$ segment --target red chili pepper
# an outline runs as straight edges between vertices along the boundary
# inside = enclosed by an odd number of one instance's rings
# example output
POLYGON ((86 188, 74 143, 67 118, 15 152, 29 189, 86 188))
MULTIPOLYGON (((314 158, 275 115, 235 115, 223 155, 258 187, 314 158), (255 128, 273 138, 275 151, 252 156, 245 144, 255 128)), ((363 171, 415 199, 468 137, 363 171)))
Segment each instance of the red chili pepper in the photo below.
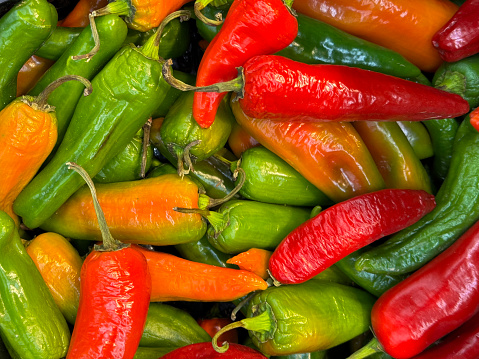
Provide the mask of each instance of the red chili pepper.
POLYGON ((479 312, 465 323, 442 339, 438 344, 431 347, 420 354, 412 358, 415 359, 477 359, 479 356, 479 312))
POLYGON ((438 50, 441 57, 444 61, 453 62, 473 55, 479 52, 479 0, 466 0, 460 7, 450 20, 433 36, 432 41, 433 46, 438 50))
POLYGON ((434 196, 422 190, 385 189, 354 197, 350 199, 329 207, 301 225, 287 235, 274 251, 269 261, 269 267, 272 277, 283 284, 294 284, 303 282, 311 278, 349 254, 385 236, 398 231, 412 224, 434 208, 436 204, 434 196))
POLYGON ((163 359, 179 359, 177 358, 186 359, 264 359, 267 357, 253 349, 243 345, 232 343, 229 344, 229 349, 224 353, 220 353, 215 350, 211 342, 204 342, 202 343, 191 344, 177 349, 161 357, 163 359))
MULTIPOLYGON (((454 244, 417 271, 382 295, 374 305, 371 314, 373 331, 380 345, 386 353, 396 358, 410 358, 420 353, 441 338, 455 330, 479 312, 479 222, 475 222, 454 244)), ((350 358, 363 358, 354 355, 350 358)), ((476 336, 476 346, 479 344, 476 336)), ((454 358, 463 358, 461 355, 454 358)))
MULTIPOLYGON (((93 185, 90 179, 87 183, 92 191, 100 227, 103 235, 103 245, 95 246, 93 251, 89 254, 82 265, 80 277, 80 302, 68 352, 67 359, 122 359, 133 358, 139 344, 145 324, 150 301, 151 280, 146 259, 141 252, 112 238, 97 200, 93 185)), ((87 181, 88 175, 81 167, 69 163, 69 167, 78 171, 87 181)))
POLYGON ((259 55, 248 60, 243 67, 242 75, 231 81, 203 87, 192 87, 185 84, 173 83, 170 72, 169 63, 165 62, 163 73, 166 80, 174 86, 184 90, 228 92, 235 91, 240 93, 238 101, 245 114, 250 117, 271 119, 286 118, 303 122, 320 121, 337 121, 380 120, 410 121, 459 117, 469 111, 469 105, 461 96, 437 89, 433 87, 372 71, 340 65, 318 64, 312 65, 299 62, 276 55, 259 55))
POLYGON ((471 125, 478 131, 479 131, 479 107, 471 111, 469 116, 471 125))
MULTIPOLYGON (((256 55, 274 53, 288 46, 297 36, 298 26, 296 18, 292 14, 290 8, 284 4, 291 1, 276 0, 235 0, 231 6, 221 29, 208 46, 198 67, 196 85, 203 86, 234 79, 237 75, 237 67, 241 66, 250 58, 256 55)), ((201 127, 206 128, 213 123, 218 106, 225 93, 205 92, 203 93, 195 93, 193 105, 193 117, 201 127)))

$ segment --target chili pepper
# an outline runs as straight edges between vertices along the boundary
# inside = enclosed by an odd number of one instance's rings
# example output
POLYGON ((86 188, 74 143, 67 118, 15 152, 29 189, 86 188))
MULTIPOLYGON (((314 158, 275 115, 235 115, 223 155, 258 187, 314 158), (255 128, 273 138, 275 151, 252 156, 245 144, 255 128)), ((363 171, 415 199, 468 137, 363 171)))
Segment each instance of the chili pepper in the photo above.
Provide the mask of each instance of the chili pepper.
POLYGON ((262 278, 266 280, 269 276, 267 272, 267 264, 272 253, 272 252, 264 249, 258 248, 252 248, 244 252, 242 252, 231 258, 227 260, 227 263, 239 265, 237 266, 241 269, 248 270, 256 274, 262 278))
POLYGON ((0 211, 0 243, 2 255, 0 262, 1 283, 0 298, 0 321, 2 329, 2 340, 6 345, 11 356, 15 358, 36 359, 60 359, 66 355, 70 338, 70 332, 66 321, 56 304, 40 273, 31 259, 26 252, 22 244, 14 222, 7 213, 0 211))
POLYGON ((416 222, 425 215, 433 210, 436 204, 433 195, 421 190, 386 189, 380 191, 364 194, 339 203, 324 210, 289 233, 276 248, 269 262, 269 269, 272 275, 278 282, 290 284, 304 282, 353 252, 383 237, 396 232, 416 222))
MULTIPOLYGON (((257 118, 267 118, 272 119, 285 118, 302 121, 333 121, 388 120, 405 121, 434 119, 461 116, 469 111, 469 104, 460 96, 410 81, 379 73, 341 65, 311 65, 298 62, 276 55, 251 57, 244 65, 242 72, 237 78, 229 83, 217 84, 213 86, 220 92, 233 90, 241 93, 238 101, 246 115, 257 118)), ((163 70, 165 78, 171 83, 168 73, 168 62, 165 62, 163 70)), ((184 87, 184 88, 211 92, 211 88, 184 87)))
POLYGON ((479 12, 479 2, 475 0, 466 0, 454 14, 432 37, 432 44, 437 50, 443 60, 449 62, 454 62, 479 53, 479 35, 475 29, 479 24, 477 20, 477 15, 479 12))
POLYGON ((426 350, 414 357, 414 359, 435 359, 439 358, 444 359, 452 359, 456 358, 467 359, 475 359, 479 354, 479 346, 477 342, 479 333, 479 312, 458 328, 440 340, 439 343, 426 350))
POLYGON ((196 242, 190 242, 176 245, 175 248, 179 253, 181 257, 192 261, 222 267, 234 268, 237 269, 238 267, 237 265, 229 264, 228 261, 232 256, 228 254, 221 252, 211 245, 207 239, 206 235, 196 242))
POLYGON ((329 0, 319 3, 309 0, 295 0, 292 7, 298 12, 325 22, 346 32, 398 52, 422 70, 428 72, 434 72, 442 61, 436 49, 432 46, 431 39, 435 33, 454 15, 458 8, 454 3, 444 0, 431 0, 411 3, 410 1, 396 0, 381 1, 375 0, 366 3, 362 1, 329 0))
POLYGON ((231 132, 232 124, 235 121, 230 109, 228 102, 229 98, 225 98, 219 106, 215 116, 215 120, 211 127, 207 129, 200 127, 193 118, 193 92, 183 92, 170 108, 160 128, 160 136, 163 144, 173 157, 177 159, 178 163, 176 167, 180 176, 188 174, 190 170, 194 172, 193 163, 204 160, 223 148, 226 143, 231 132))
POLYGON ((37 82, 46 71, 53 65, 54 61, 47 59, 45 59, 35 55, 32 55, 22 67, 18 73, 17 78, 17 89, 16 96, 18 97, 26 94, 37 82))
POLYGON ((421 160, 435 156, 434 155, 434 146, 433 148, 431 137, 426 127, 423 122, 415 121, 398 121, 396 122, 408 140, 417 158, 421 160))
MULTIPOLYGON (((80 80, 84 86, 90 86, 87 80, 74 76, 67 76, 52 83, 37 97, 29 96, 22 96, 9 103, 0 113, 0 165, 3 174, 0 183, 0 209, 6 212, 19 224, 19 220, 13 209, 13 202, 33 177, 52 150, 57 137, 56 120, 56 115, 53 108, 47 102, 52 91, 66 81, 71 79, 80 80)), ((91 91, 91 87, 87 88, 85 95, 91 91)))
POLYGON ((140 251, 113 238, 110 232, 102 210, 96 196, 95 187, 88 174, 82 167, 70 162, 66 165, 81 176, 89 187, 94 204, 95 211, 102 234, 102 245, 96 245, 83 262, 81 270, 79 307, 68 351, 67 358, 133 358, 141 338, 147 315, 152 283, 146 259, 140 251))
POLYGON ((244 270, 217 267, 217 266, 193 262, 168 253, 153 251, 137 247, 147 258, 152 280, 151 302, 176 301, 197 301, 228 302, 239 298, 254 291, 266 289, 268 285, 265 281, 256 275, 244 270))
MULTIPOLYGON (((279 0, 235 0, 231 6, 226 19, 219 33, 211 42, 205 52, 198 68, 196 86, 203 86, 233 79, 236 74, 236 67, 241 66, 250 58, 256 55, 273 53, 278 51, 290 44, 296 36, 298 29, 297 21, 290 11, 290 1, 285 3, 279 0)), ((217 108, 225 94, 210 92, 195 93, 193 105, 193 117, 201 127, 208 128, 214 121, 217 108)))
POLYGON ((479 54, 450 63, 448 62, 443 63, 434 74, 432 82, 435 87, 445 91, 458 94, 468 101, 471 108, 476 108, 479 104, 479 54))
POLYGON ((476 150, 478 148, 479 134, 470 124, 470 115, 461 123, 455 138, 452 158, 447 176, 436 194, 436 208, 413 225, 399 232, 378 246, 360 256, 355 265, 357 270, 363 270, 373 273, 400 274, 411 273, 419 268, 443 251, 459 238, 479 217, 479 202, 478 163, 476 159, 479 154, 476 150))
MULTIPOLYGON (((126 36, 127 30, 126 26, 120 18, 114 15, 103 18, 97 22, 97 27, 100 38, 105 42, 101 49, 94 58, 89 61, 83 60, 73 60, 72 56, 82 54, 89 50, 93 45, 92 31, 89 27, 84 29, 72 44, 29 92, 30 95, 37 95, 50 83, 58 78, 70 74, 74 74, 92 80, 100 70, 114 55, 121 47, 126 36)), ((72 82, 66 84, 55 91, 49 98, 49 103, 55 107, 57 116, 58 139, 53 153, 57 150, 62 141, 76 107, 81 97, 82 85, 72 82)))
POLYGON ((422 190, 432 194, 431 180, 422 163, 415 153, 409 141, 399 126, 396 122, 360 121, 352 123, 367 146, 375 162, 385 181, 387 188, 413 189, 422 190))
POLYGON ((37 236, 26 244, 26 251, 33 261, 41 274, 51 293, 56 303, 66 320, 73 325, 77 314, 80 294, 80 272, 83 261, 77 251, 66 238, 58 234, 51 232, 46 232, 37 236))
POLYGON ((134 359, 156 359, 161 358, 165 355, 174 350, 178 348, 175 347, 138 347, 134 357, 134 359))
POLYGON ((261 146, 248 149, 241 155, 241 161, 232 164, 232 170, 238 166, 244 170, 246 175, 245 183, 241 188, 239 192, 244 198, 261 202, 297 206, 311 206, 318 205, 322 206, 331 205, 332 201, 327 198, 325 194, 315 187, 285 161, 274 153, 264 147, 261 146))
POLYGON ((132 45, 123 47, 102 69, 92 80, 92 85, 95 90, 89 97, 80 99, 76 107, 64 138, 52 159, 34 178, 18 197, 14 205, 14 211, 23 218, 24 224, 29 228, 36 228, 52 215, 68 198, 82 186, 82 181, 73 173, 67 171, 64 162, 74 161, 86 169, 90 176, 95 176, 108 161, 120 152, 148 120, 167 90, 168 85, 161 76, 161 63, 158 56, 157 37, 161 31, 150 38, 149 42, 139 49, 132 45))
POLYGON ((240 344, 232 343, 229 352, 220 354, 216 352, 210 341, 205 343, 201 343, 193 344, 179 348, 161 357, 163 359, 173 359, 177 358, 192 359, 262 359, 266 358, 263 354, 249 347, 240 344))
POLYGON ((0 67, 2 71, 0 75, 0 110, 2 109, 15 98, 16 92, 16 83, 18 73, 25 63, 49 36, 57 24, 58 15, 54 6, 44 0, 26 0, 18 3, 0 18, 0 67))
POLYGON ((285 161, 334 202, 338 202, 358 194, 370 192, 384 188, 384 181, 369 151, 352 124, 344 122, 327 122, 305 123, 289 121, 277 121, 266 119, 253 119, 245 115, 238 102, 232 102, 231 107, 237 122, 257 139, 260 143, 285 161))
MULTIPOLYGON (((479 291, 476 285, 479 275, 478 261, 479 257, 479 222, 476 222, 451 246, 432 260, 381 296, 375 304, 371 314, 373 330, 377 340, 384 351, 395 358, 410 358, 420 353, 436 341, 457 328, 479 312, 479 291)), ((352 355, 354 359, 364 357, 352 355)))
POLYGON ((75 6, 72 10, 61 22, 61 27, 86 27, 89 23, 89 14, 93 11, 103 7, 107 5, 108 0, 79 0, 75 6))
MULTIPOLYGON (((214 317, 216 318, 205 318, 198 320, 198 323, 212 338, 221 328, 233 322, 230 318, 220 318, 214 317)), ((225 333, 217 339, 221 342, 226 341, 229 343, 238 343, 238 334, 236 330, 232 330, 225 333)))
POLYGON ((205 331, 189 313, 183 310, 167 304, 161 303, 150 303, 147 318, 140 343, 140 347, 178 347, 201 342, 207 342, 211 340, 209 333, 205 331))
POLYGON ((375 299, 368 293, 360 289, 335 283, 319 281, 310 281, 292 286, 271 287, 255 295, 251 300, 248 305, 246 318, 225 327, 217 333, 213 340, 213 344, 217 351, 229 353, 227 344, 220 347, 216 344, 216 338, 228 330, 240 327, 247 329, 255 344, 261 352, 270 355, 283 355, 329 349, 347 341, 368 330, 370 323, 370 312, 375 299))
MULTIPOLYGON (((199 206, 198 186, 187 178, 182 179, 176 175, 165 175, 160 177, 114 183, 97 184, 96 189, 100 203, 104 211, 111 231, 115 238, 127 242, 156 245, 169 245, 199 240, 206 233, 206 224, 199 214, 181 214, 173 210, 174 206, 185 207, 195 207, 199 206)), ((101 234, 100 229, 94 219, 93 203, 87 187, 76 191, 56 212, 41 225, 41 229, 58 233, 70 238, 90 240, 101 240, 101 234), (75 221, 75 226, 71 226, 71 221, 75 221)))
POLYGON ((55 61, 60 58, 65 51, 73 42, 79 35, 84 29, 80 27, 68 28, 57 26, 53 31, 50 36, 41 46, 35 53, 37 55, 43 58, 55 61))
POLYGON ((147 152, 143 153, 143 146, 144 142, 143 135, 143 130, 140 130, 135 136, 127 145, 124 150, 117 155, 108 162, 93 179, 96 183, 107 183, 140 180, 142 178, 141 173, 141 167, 143 156, 145 156, 146 162, 145 171, 148 171, 151 166, 153 151, 149 145, 147 148, 147 152))
POLYGON ((246 150, 255 147, 260 146, 259 142, 258 142, 243 128, 235 121, 233 123, 232 130, 229 137, 227 142, 229 147, 238 159, 246 150))
POLYGON ((168 163, 162 163, 157 166, 156 166, 148 172, 147 177, 149 178, 154 177, 158 177, 167 174, 177 174, 176 168, 172 165, 168 163))

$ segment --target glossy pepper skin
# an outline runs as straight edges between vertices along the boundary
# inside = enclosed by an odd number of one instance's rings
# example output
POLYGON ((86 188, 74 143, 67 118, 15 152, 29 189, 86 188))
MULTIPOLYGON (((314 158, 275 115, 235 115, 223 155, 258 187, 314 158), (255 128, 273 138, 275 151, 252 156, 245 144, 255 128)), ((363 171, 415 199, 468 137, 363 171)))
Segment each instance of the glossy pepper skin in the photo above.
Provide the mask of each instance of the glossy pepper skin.
POLYGON ((13 358, 32 359, 60 359, 66 355, 70 339, 70 332, 67 323, 62 315, 40 273, 24 248, 14 222, 7 213, 0 211, 0 248, 2 252, 0 278, 0 324, 2 328, 2 339, 7 346, 10 354, 13 358))
POLYGON ((471 227, 450 247, 424 266, 380 297, 374 306, 371 314, 373 330, 380 344, 387 353, 395 358, 409 358, 420 353, 436 341, 457 328, 479 312, 479 289, 475 284, 479 279, 479 222, 471 227))
POLYGON ((356 262, 356 269, 363 270, 373 273, 398 274, 410 273, 418 269, 443 251, 453 243, 473 224, 479 219, 479 187, 478 178, 479 168, 478 158, 479 133, 471 126, 472 114, 464 119, 458 129, 454 143, 452 158, 447 176, 436 195, 436 207, 429 213, 417 222, 393 235, 384 242, 361 255, 356 262))
POLYGON ((374 0, 370 1, 354 0, 324 0, 319 2, 314 0, 295 0, 292 7, 298 12, 328 23, 351 34, 398 52, 425 72, 434 72, 442 61, 437 51, 431 43, 431 38, 454 14, 459 7, 448 0, 429 0, 412 2, 408 0, 374 0))
POLYGON ((438 51, 443 60, 449 62, 454 62, 473 55, 479 52, 479 33, 477 29, 479 25, 479 1, 475 0, 467 0, 462 4, 458 10, 446 24, 433 35, 432 40, 432 44, 438 51))
POLYGON ((286 284, 292 284, 304 282, 349 254, 383 237, 398 231, 414 223, 434 208, 436 204, 433 195, 421 190, 385 189, 380 191, 364 194, 339 203, 324 210, 289 233, 276 248, 269 261, 269 269, 273 277, 280 282, 286 284))
POLYGON ((359 194, 375 191, 385 187, 384 181, 369 151, 352 124, 344 122, 308 122, 290 121, 286 118, 281 121, 266 119, 254 119, 245 115, 238 101, 231 103, 232 110, 238 123, 258 140, 264 146, 279 156, 334 202, 338 202, 359 194))
POLYGON ((58 26, 53 31, 50 36, 41 46, 36 52, 36 55, 54 61, 58 59, 68 47, 79 35, 83 31, 82 27, 67 28, 67 27, 58 26))
POLYGON ((29 0, 19 2, 4 15, 0 19, 0 66, 2 70, 0 74, 0 110, 15 98, 16 94, 16 88, 17 74, 24 64, 50 35, 57 25, 58 15, 54 6, 45 0, 29 0))
MULTIPOLYGON (((107 162, 121 151, 147 121, 168 88, 168 84, 163 79, 161 73, 161 64, 157 54, 158 48, 149 44, 139 48, 129 45, 123 47, 92 80, 93 94, 79 100, 63 140, 53 158, 37 175, 17 198, 14 210, 21 215, 26 226, 35 229, 54 213, 71 195, 83 185, 82 180, 73 173, 68 173, 64 163, 70 161, 75 162, 84 167, 91 176, 95 176, 107 162)), ((154 35, 150 40, 154 41, 154 35)))
POLYGON ((243 76, 242 97, 238 100, 246 115, 257 118, 286 118, 306 121, 327 120, 331 121, 386 120, 425 120, 461 116, 469 111, 469 105, 462 97, 424 85, 380 73, 339 65, 311 65, 298 62, 276 55, 251 57, 243 66, 243 76))
MULTIPOLYGON (((279 0, 235 0, 229 10, 226 18, 219 33, 209 44, 203 56, 197 71, 196 86, 203 86, 234 79, 237 73, 236 68, 243 65, 248 59, 256 55, 275 53, 290 44, 297 35, 298 27, 297 21, 283 1, 279 0)), ((201 127, 208 128, 213 122, 216 111, 225 93, 205 92, 203 93, 195 93, 193 105, 193 117, 201 127)))
POLYGON ((202 343, 193 344, 179 348, 161 357, 163 359, 174 359, 178 358, 189 359, 265 359, 266 357, 259 352, 249 347, 239 344, 232 343, 229 350, 225 353, 217 353, 210 342, 206 342, 202 343))

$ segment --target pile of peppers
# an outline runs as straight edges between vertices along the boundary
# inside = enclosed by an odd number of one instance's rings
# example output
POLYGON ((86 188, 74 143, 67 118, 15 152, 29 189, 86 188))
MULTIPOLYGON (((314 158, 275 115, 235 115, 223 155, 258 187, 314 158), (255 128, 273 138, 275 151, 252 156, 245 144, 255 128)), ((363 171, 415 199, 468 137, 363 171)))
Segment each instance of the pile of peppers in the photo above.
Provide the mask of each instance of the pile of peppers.
POLYGON ((479 35, 479 0, 378 1, 340 0, 7 0, 0 3, 0 358, 44 359, 273 358, 384 359, 479 358, 479 35))

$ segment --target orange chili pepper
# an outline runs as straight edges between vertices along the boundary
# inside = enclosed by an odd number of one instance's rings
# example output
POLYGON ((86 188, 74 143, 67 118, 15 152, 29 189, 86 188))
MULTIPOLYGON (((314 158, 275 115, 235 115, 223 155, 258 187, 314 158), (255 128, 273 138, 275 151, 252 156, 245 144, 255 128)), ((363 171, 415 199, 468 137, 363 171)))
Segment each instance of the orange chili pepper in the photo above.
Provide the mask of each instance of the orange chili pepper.
POLYGON ((18 97, 24 95, 30 91, 41 77, 54 63, 54 61, 37 56, 33 55, 27 61, 22 67, 19 72, 17 76, 17 91, 16 96, 18 97))
POLYGON ((93 11, 102 8, 108 4, 108 0, 80 0, 73 9, 63 20, 59 21, 59 26, 66 27, 86 27, 89 23, 89 14, 93 11))
POLYGON ((201 301, 224 302, 238 299, 253 291, 266 289, 268 285, 265 281, 255 274, 248 271, 236 269, 219 267, 187 260, 168 253, 147 250, 135 245, 134 247, 143 253, 147 260, 152 281, 151 302, 176 301, 201 301))
POLYGON ((266 280, 270 276, 267 272, 268 264, 269 259, 273 252, 263 249, 256 248, 252 248, 247 251, 241 253, 227 260, 226 263, 231 264, 236 264, 240 269, 247 270, 253 273, 266 280))
POLYGON ((373 0, 369 1, 357 0, 295 0, 292 7, 300 13, 327 23, 353 35, 393 50, 399 53, 422 70, 428 72, 434 72, 442 62, 438 51, 432 46, 432 36, 455 14, 459 7, 451 1, 445 0, 423 0, 419 1, 401 0, 373 0))
POLYGON ((239 158, 243 152, 250 148, 255 147, 260 145, 259 142, 238 124, 235 121, 233 124, 232 130, 228 139, 228 144, 235 156, 239 158))

